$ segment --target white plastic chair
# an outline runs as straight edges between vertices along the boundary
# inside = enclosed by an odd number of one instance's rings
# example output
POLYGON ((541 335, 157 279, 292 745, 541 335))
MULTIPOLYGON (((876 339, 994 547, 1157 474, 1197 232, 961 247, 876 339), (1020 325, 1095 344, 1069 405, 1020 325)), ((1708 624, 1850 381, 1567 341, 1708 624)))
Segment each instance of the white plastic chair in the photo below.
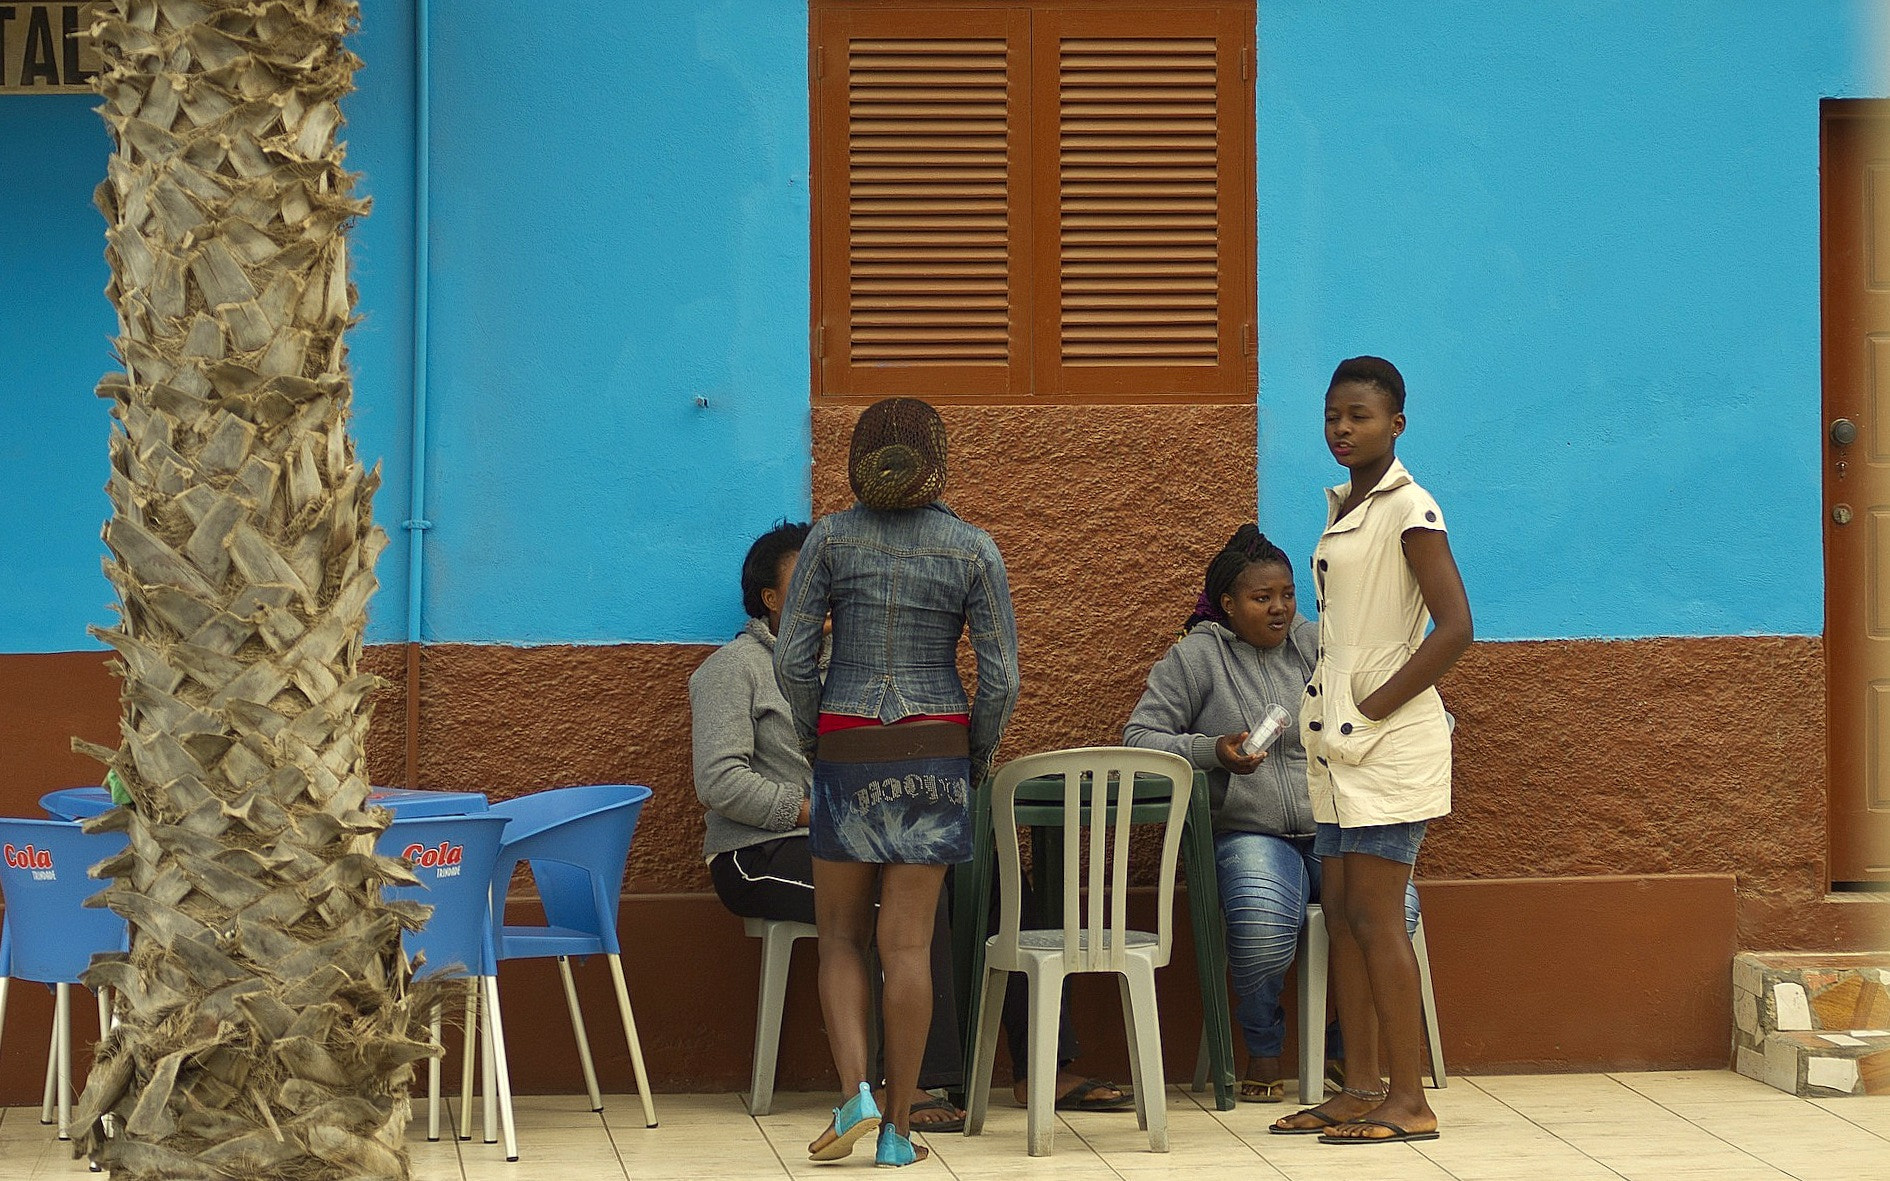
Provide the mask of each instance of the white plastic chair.
POLYGON ((777 1069, 779 1040, 784 1008, 786 988, 794 941, 818 936, 815 925, 786 920, 744 919, 746 935, 762 939, 762 960, 758 1000, 751 1086, 748 1102, 749 1113, 755 1116, 770 1115, 777 1069))
MULTIPOLYGON (((1301 1053, 1300 1095, 1302 1103, 1316 1104, 1324 1095, 1323 1067, 1327 1024, 1325 1013, 1328 981, 1329 941, 1321 904, 1310 903, 1299 935, 1296 954, 1299 994, 1298 1006, 1301 1053)), ((1421 913, 1411 936, 1418 965, 1423 1016, 1425 1022, 1433 1088, 1445 1089, 1447 1082, 1423 921, 1421 913)), ((1209 1071, 1207 1031, 1204 1025, 1192 1087, 1198 1093, 1207 1089, 1209 1071)))
MULTIPOLYGON (((1303 1103, 1316 1103, 1324 1096, 1324 1071, 1329 939, 1322 907, 1318 903, 1308 904, 1298 957, 1299 986, 1298 1031, 1301 1050, 1300 1093, 1303 1103)), ((1423 921, 1420 913, 1412 938, 1419 972, 1420 990, 1433 1086, 1443 1090, 1447 1081, 1423 921)))
MULTIPOLYGON (((1003 996, 1009 972, 1023 971, 1029 980, 1030 1018, 1027 1148, 1031 1156, 1050 1155, 1053 1141, 1058 1012, 1065 975, 1103 971, 1118 974, 1139 1124, 1148 1133, 1152 1151, 1168 1151, 1164 1082, 1154 972, 1170 959, 1175 870, 1193 776, 1190 765, 1178 755, 1136 748, 1093 746, 1028 756, 1007 763, 993 779, 991 807, 1000 889, 1000 927, 988 941, 967 1100, 966 1135, 981 1134, 987 1110, 1003 996), (1062 780, 1059 819, 1027 818, 1025 824, 1060 824, 1065 835, 1062 869, 1063 925, 1060 930, 1020 931, 1022 861, 1018 841, 1018 791, 1021 783, 1042 777, 1062 780), (1126 926, 1136 774, 1165 777, 1170 787, 1148 794, 1142 811, 1157 813, 1163 822, 1155 932, 1131 931, 1126 926)), ((1031 803, 1024 804, 1035 809, 1057 808, 1056 802, 1031 803)))

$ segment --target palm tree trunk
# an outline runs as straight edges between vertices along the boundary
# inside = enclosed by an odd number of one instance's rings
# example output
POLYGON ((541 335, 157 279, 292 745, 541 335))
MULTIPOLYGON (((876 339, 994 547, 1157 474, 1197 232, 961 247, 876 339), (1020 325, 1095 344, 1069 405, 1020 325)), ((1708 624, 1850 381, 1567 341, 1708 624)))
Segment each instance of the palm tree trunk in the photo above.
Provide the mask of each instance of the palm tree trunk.
POLYGON ((351 389, 343 337, 354 307, 343 229, 368 207, 353 195, 335 133, 357 60, 342 44, 359 17, 354 0, 118 0, 99 16, 101 111, 117 144, 96 199, 105 216, 122 371, 100 381, 113 415, 106 570, 121 599, 120 624, 96 633, 117 652, 124 681, 120 748, 102 752, 134 799, 100 823, 129 831, 130 849, 104 866, 106 903, 132 923, 130 957, 96 962, 90 980, 118 990, 120 1024, 104 1041, 74 1121, 79 1145, 125 1178, 405 1177, 406 1084, 428 1050, 398 937, 421 913, 380 903, 382 883, 412 880, 399 863, 372 854, 386 813, 368 811, 363 744, 376 678, 358 671, 366 607, 384 537, 370 518, 376 475, 364 472, 346 429, 351 389))

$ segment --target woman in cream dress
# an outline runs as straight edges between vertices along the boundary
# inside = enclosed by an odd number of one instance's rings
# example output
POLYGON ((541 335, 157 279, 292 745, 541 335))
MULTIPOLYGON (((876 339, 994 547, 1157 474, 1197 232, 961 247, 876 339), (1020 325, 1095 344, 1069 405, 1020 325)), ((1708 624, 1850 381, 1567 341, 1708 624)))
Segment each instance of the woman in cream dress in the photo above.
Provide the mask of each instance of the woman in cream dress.
POLYGON ((1352 479, 1328 491, 1328 524, 1314 553, 1313 576, 1320 627, 1320 660, 1307 687, 1301 714, 1332 967, 1347 1058, 1343 1093, 1273 1124, 1276 1134, 1319 1134, 1326 1143, 1353 1145, 1437 1138, 1437 1122, 1419 1083, 1421 1044, 1418 970, 1405 925, 1404 896, 1427 822, 1450 811, 1451 759, 1449 722, 1434 684, 1466 650, 1474 634, 1469 604, 1449 546, 1441 509, 1395 457, 1395 442, 1405 427, 1403 378, 1387 360, 1362 356, 1341 363, 1328 389, 1325 411, 1327 446, 1352 479), (1384 1088, 1378 1056, 1380 1026, 1388 1054, 1390 1085, 1384 1088))

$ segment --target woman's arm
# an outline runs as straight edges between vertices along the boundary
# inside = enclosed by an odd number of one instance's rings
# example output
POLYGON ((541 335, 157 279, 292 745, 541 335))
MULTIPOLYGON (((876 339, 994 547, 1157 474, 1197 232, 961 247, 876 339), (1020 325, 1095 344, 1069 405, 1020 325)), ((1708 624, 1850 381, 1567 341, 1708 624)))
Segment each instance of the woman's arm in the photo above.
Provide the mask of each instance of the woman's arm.
POLYGON ((755 744, 753 705, 756 688, 746 667, 736 660, 710 658, 689 680, 693 766, 696 793, 704 806, 738 823, 768 831, 785 832, 800 825, 805 793, 800 786, 772 781, 754 770, 755 744))
POLYGON ((968 628, 976 662, 977 688, 972 704, 969 740, 974 785, 987 776, 1001 734, 1019 694, 1019 668, 1015 623, 1006 570, 994 543, 987 538, 982 556, 973 566, 966 606, 968 628))
POLYGON ((1244 756, 1237 747, 1247 734, 1244 730, 1229 735, 1211 735, 1198 732, 1201 714, 1207 703, 1188 672, 1185 655, 1179 642, 1150 669, 1147 686, 1124 729, 1123 744, 1179 754, 1197 768, 1208 770, 1223 768, 1238 774, 1252 773, 1267 756, 1264 751, 1244 756))
POLYGON ((1466 651, 1475 636, 1470 606, 1445 533, 1436 529, 1412 528, 1402 533, 1403 554, 1411 567, 1434 626, 1405 664, 1377 689, 1355 706, 1369 720, 1381 720, 1425 690, 1433 686, 1466 651))
POLYGON ((825 542, 826 518, 816 522, 804 544, 789 584, 773 658, 776 680, 789 705, 802 751, 811 757, 818 741, 817 729, 821 695, 819 657, 825 622, 830 610, 831 573, 828 568, 825 542))

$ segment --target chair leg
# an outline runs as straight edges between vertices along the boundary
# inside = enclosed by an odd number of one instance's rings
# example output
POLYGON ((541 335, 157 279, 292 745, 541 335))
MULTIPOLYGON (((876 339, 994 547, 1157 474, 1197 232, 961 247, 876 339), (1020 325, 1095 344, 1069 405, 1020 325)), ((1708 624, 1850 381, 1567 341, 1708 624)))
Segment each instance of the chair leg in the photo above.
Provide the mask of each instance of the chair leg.
POLYGON ((586 1031, 583 1023, 573 976, 568 957, 558 955, 557 960, 564 992, 576 1037, 580 1064, 593 1112, 602 1112, 603 1104, 586 1031))
POLYGON ((1058 1063, 1056 1049, 1063 976, 1061 972, 1041 965, 1038 970, 1029 972, 1030 1029, 1028 1061, 1027 1153, 1032 1156, 1052 1155, 1056 1122, 1055 1087, 1058 1063))
POLYGON ((978 1135, 982 1133, 988 1106, 1003 999, 1010 973, 1002 969, 990 968, 985 971, 983 987, 973 1017, 975 1030, 972 1059, 968 1067, 967 1083, 965 1135, 978 1135))
POLYGON ((515 1162, 519 1159, 514 1112, 505 1047, 497 977, 485 977, 486 1007, 486 1027, 490 1032, 489 1045, 492 1049, 497 1085, 499 1113, 507 1162, 515 1162))
POLYGON ((443 1070, 442 1006, 437 1002, 432 1009, 430 1024, 430 1038, 437 1053, 428 1060, 428 1142, 437 1142, 440 1138, 440 1114, 443 1070))
POLYGON ((1196 1063, 1191 1084, 1193 1092, 1203 1093, 1207 1088, 1210 1069, 1209 1059, 1210 1051, 1210 1036, 1206 1021, 1204 1020, 1198 1046, 1196 1063))
POLYGON ((1127 975, 1120 973, 1117 977, 1120 1007, 1125 1026, 1125 1045, 1130 1061, 1134 1103, 1139 1129, 1146 1131, 1148 1127, 1147 1097, 1148 1090, 1140 1073, 1144 1064, 1138 1041, 1141 1031, 1134 1005, 1135 999, 1131 992, 1127 975))
POLYGON ((1445 1067, 1423 920, 1420 914, 1413 936, 1414 951, 1418 965, 1423 1014, 1429 1050, 1430 1068, 1434 1088, 1443 1090, 1447 1085, 1447 1072, 1445 1067))
POLYGON ((48 1053, 40 1122, 47 1127, 55 1124, 57 1075, 58 1052, 57 995, 55 990, 55 1015, 49 1036, 48 1053))
POLYGON ((1153 966, 1147 960, 1129 959, 1121 987, 1124 995, 1125 1023, 1132 1031, 1132 1047, 1139 1063, 1135 1080, 1138 1116, 1147 1132, 1152 1152, 1169 1152, 1169 1138, 1166 1117, 1166 1099, 1159 1022, 1153 966))
MULTIPOLYGON (((96 1065, 97 1044, 103 1042, 114 1025, 114 998, 110 987, 101 986, 95 994, 98 1018, 99 1036, 94 1048, 94 1062, 96 1065)), ((109 1113, 101 1116, 101 1129, 108 1139, 115 1134, 113 1118, 109 1113)), ((92 1171, 98 1171, 97 1161, 91 1162, 92 1171)))
POLYGON ((794 941, 789 929, 780 924, 764 924, 762 936, 762 958, 751 1081, 748 1109, 752 1116, 770 1115, 777 1069, 779 1040, 784 1009, 785 995, 794 941))
POLYGON ((472 1137, 472 1104, 474 1092, 475 1057, 479 1041, 478 997, 481 985, 479 977, 468 977, 465 1007, 461 1081, 462 1085, 461 1104, 456 1134, 460 1141, 470 1141, 472 1137))
POLYGON ((483 1101, 481 1126, 483 1142, 489 1144, 497 1143, 498 1109, 499 1101, 494 1079, 495 1061, 493 1034, 495 1013, 490 994, 484 987, 484 978, 480 979, 482 1020, 480 1029, 481 1051, 480 1078, 483 1101))
POLYGON ((634 1074, 646 1119, 646 1127, 655 1128, 657 1124, 652 1092, 646 1070, 619 955, 606 954, 610 969, 626 1036, 634 1074))
POLYGON ((58 1058, 57 1084, 58 1104, 58 1139, 62 1141, 70 1140, 71 1091, 71 984, 61 983, 56 986, 56 1011, 58 1058))
POLYGON ((1322 1102, 1324 1097, 1325 1015, 1328 984, 1328 938, 1322 906, 1308 906, 1297 953, 1299 984, 1300 1103, 1309 1106, 1322 1102))

